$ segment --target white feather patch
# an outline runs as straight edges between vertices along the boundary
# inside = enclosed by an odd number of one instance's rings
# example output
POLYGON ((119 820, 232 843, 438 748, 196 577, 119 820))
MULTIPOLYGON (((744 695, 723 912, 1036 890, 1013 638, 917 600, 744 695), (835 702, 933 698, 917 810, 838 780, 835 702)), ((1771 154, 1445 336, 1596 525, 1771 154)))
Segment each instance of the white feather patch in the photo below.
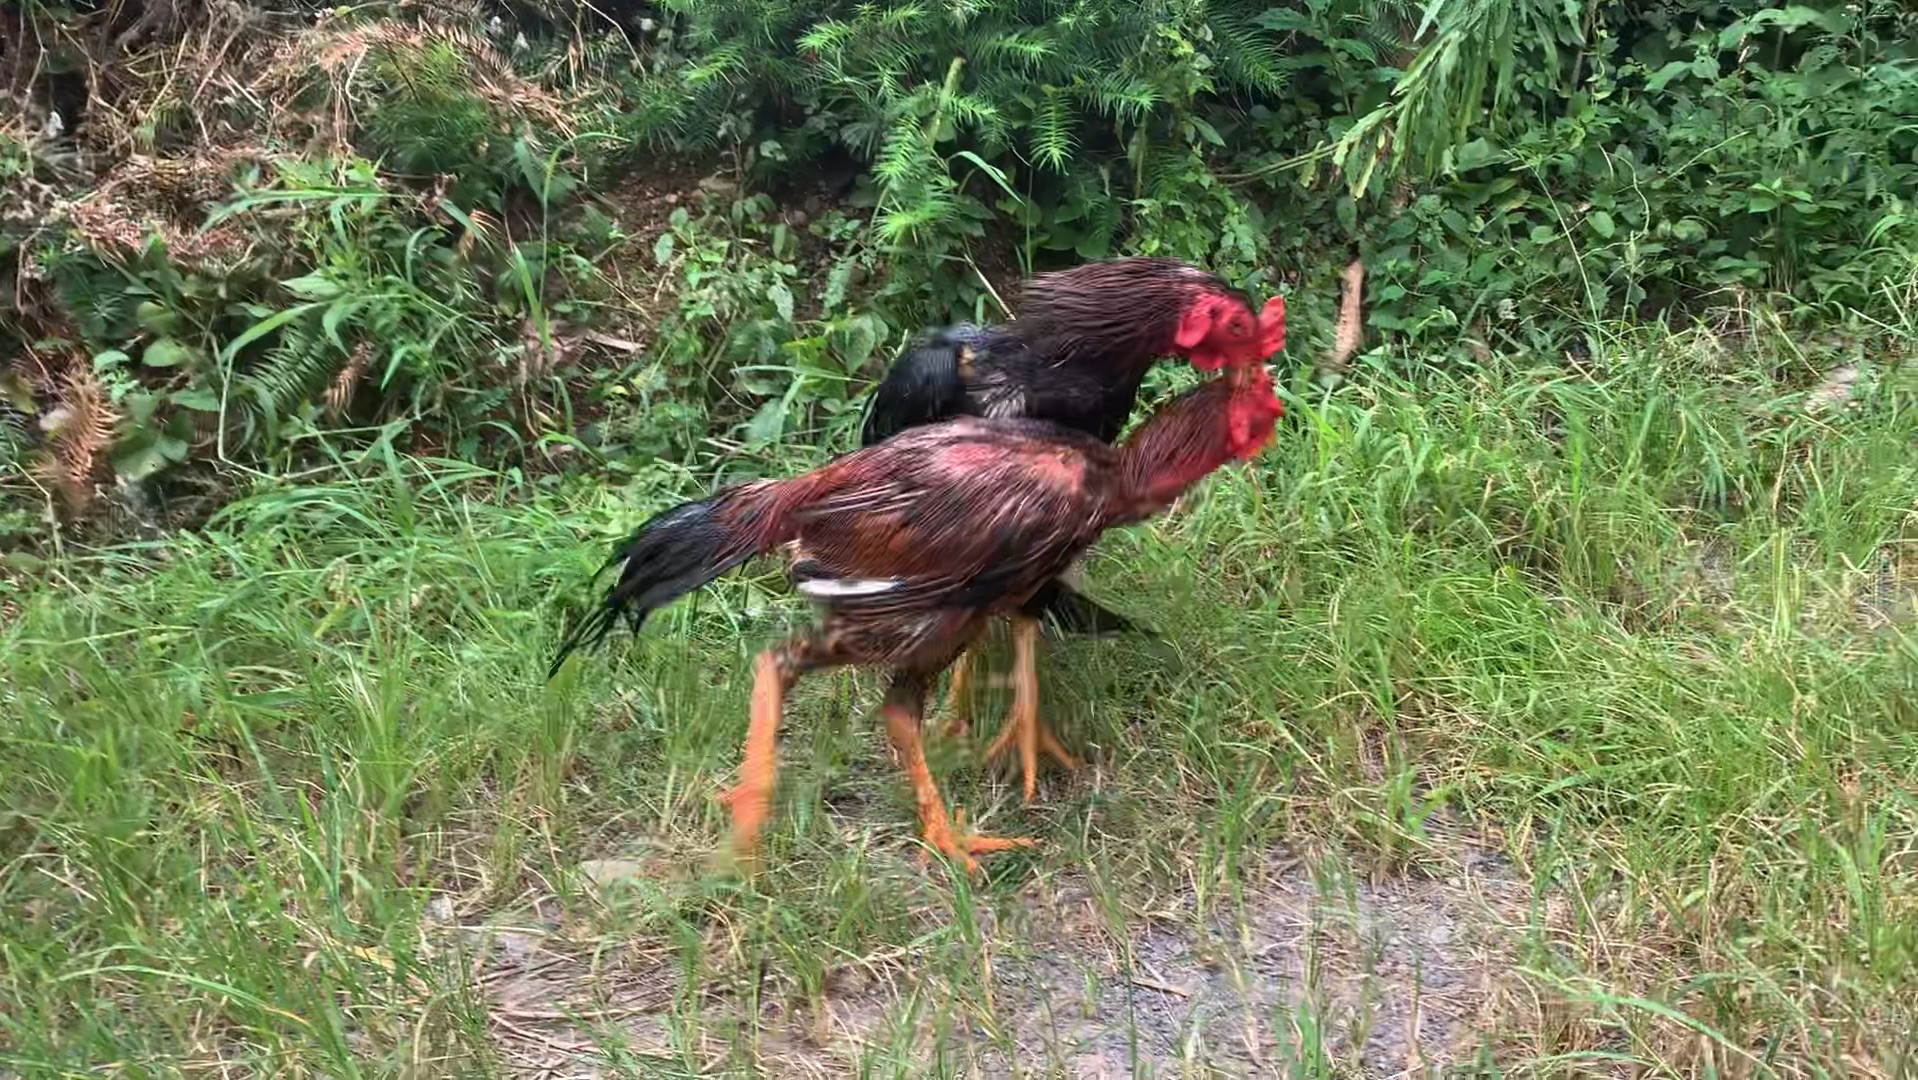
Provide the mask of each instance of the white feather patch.
POLYGON ((886 592, 896 588, 902 583, 896 579, 814 579, 800 582, 795 588, 803 595, 818 599, 870 596, 886 592))

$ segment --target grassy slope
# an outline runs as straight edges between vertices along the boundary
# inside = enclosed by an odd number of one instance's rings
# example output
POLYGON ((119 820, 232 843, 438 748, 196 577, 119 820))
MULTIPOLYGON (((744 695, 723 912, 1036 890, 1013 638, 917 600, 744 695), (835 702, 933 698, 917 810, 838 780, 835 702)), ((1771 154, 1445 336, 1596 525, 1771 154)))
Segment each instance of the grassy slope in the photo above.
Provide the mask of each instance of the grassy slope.
POLYGON ((646 510, 598 493, 562 499, 420 463, 375 464, 331 485, 261 491, 202 535, 64 561, 0 633, 0 838, 0 1064, 29 1076, 117 1063, 199 1073, 229 1063, 313 1074, 514 1072, 597 1057, 631 1073, 904 1074, 911 1064, 1220 1071, 1400 1069, 1410 1049, 1469 1063, 1481 1038, 1501 1066, 1551 1074, 1657 1063, 1677 1072, 1892 1074, 1918 1021, 1918 864, 1918 636, 1898 597, 1918 576, 1918 401, 1908 374, 1876 372, 1851 411, 1808 417, 1797 391, 1696 344, 1623 341, 1588 376, 1514 367, 1405 384, 1372 374, 1295 418, 1256 472, 1224 476, 1170 522, 1107 540, 1093 588, 1166 631, 1174 646, 1074 642, 1051 653, 1051 715, 1104 760, 1027 811, 957 743, 941 742, 934 765, 985 828, 1043 836, 1038 855, 997 857, 982 883, 913 868, 909 801, 869 716, 879 687, 870 673, 809 679, 791 704, 769 871, 749 886, 704 867, 724 824, 711 792, 728 779, 745 723, 747 656, 787 611, 759 578, 728 582, 545 688, 555 595, 574 592, 608 536, 646 510), (1368 924, 1396 913, 1399 929, 1432 934, 1410 965, 1448 969, 1431 987, 1427 1030, 1394 1038, 1418 973, 1368 924), (1210 1023, 1185 1014, 1230 999, 1210 1023))

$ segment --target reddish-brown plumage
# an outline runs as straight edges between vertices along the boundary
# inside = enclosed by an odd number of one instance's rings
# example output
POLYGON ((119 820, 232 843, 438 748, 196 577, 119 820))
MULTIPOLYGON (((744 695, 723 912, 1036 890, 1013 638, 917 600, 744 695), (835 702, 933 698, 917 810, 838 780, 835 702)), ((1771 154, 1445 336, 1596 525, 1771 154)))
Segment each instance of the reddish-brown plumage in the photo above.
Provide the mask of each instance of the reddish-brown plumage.
MULTIPOLYGON (((924 769, 910 765, 926 683, 977 637, 990 619, 1017 609, 1089 547, 1105 529, 1146 520, 1215 468, 1258 452, 1282 410, 1263 367, 1207 381, 1161 409, 1118 447, 1053 424, 1029 420, 965 418, 917 427, 792 479, 751 484, 668 511, 641 528, 616 557, 625 564, 599 613, 578 628, 561 650, 601 639, 622 614, 637 626, 647 612, 756 554, 784 549, 794 586, 824 609, 821 624, 769 652, 760 677, 777 685, 755 696, 755 751, 733 800, 740 843, 749 846, 771 790, 771 741, 759 728, 776 723, 782 694, 806 670, 849 664, 878 665, 895 672, 887 709, 895 742, 911 731, 913 747, 901 747, 916 778, 924 769)), ((964 846, 928 819, 928 839, 960 855, 964 846)))

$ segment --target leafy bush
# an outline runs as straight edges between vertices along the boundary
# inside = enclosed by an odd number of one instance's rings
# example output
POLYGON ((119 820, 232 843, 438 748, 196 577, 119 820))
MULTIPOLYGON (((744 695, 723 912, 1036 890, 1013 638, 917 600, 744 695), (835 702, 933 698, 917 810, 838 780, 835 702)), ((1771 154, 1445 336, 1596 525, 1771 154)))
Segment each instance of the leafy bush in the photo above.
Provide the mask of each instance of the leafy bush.
POLYGON ((1433 5, 1317 0, 1290 9, 1237 3, 1008 3, 947 8, 919 3, 742 5, 679 0, 642 97, 677 146, 721 147, 767 184, 845 156, 862 167, 854 200, 874 209, 877 237, 923 294, 927 319, 963 312, 977 300, 969 264, 983 248, 1013 246, 1023 267, 1134 250, 1183 256, 1265 288, 1277 268, 1325 285, 1348 249, 1362 253, 1372 274, 1371 325, 1393 335, 1483 333, 1723 302, 1726 288, 1835 306, 1867 304, 1870 286, 1913 242, 1914 130, 1918 17, 1898 3, 1777 7, 1701 0, 1651 9, 1514 0, 1454 0, 1433 5))
POLYGON ((1174 255, 1293 299, 1295 349, 1316 353, 1331 327, 1340 269, 1361 259, 1369 331, 1432 353, 1562 341, 1602 319, 1764 307, 1818 320, 1873 306, 1918 245, 1918 15, 1892 0, 1778 7, 1704 0, 1664 5, 1564 5, 1535 0, 1310 0, 1285 8, 1239 0, 782 3, 692 0, 606 7, 533 0, 461 11, 378 5, 296 18, 263 7, 30 9, 43 32, 7 75, 30 108, 0 134, 0 174, 29 197, 0 224, 6 283, 0 343, 16 353, 0 404, 0 452, 29 465, 4 482, 20 502, 86 514, 106 489, 138 502, 188 465, 287 468, 324 436, 398 424, 458 454, 513 457, 583 445, 615 468, 770 460, 777 445, 849 441, 861 395, 899 341, 930 321, 994 318, 1018 273, 1120 252, 1174 255), (631 237, 605 193, 630 174, 672 176, 664 157, 729 174, 631 237), (633 314, 630 276, 646 279, 645 317, 633 314), (76 76, 131 47, 108 78, 76 76))

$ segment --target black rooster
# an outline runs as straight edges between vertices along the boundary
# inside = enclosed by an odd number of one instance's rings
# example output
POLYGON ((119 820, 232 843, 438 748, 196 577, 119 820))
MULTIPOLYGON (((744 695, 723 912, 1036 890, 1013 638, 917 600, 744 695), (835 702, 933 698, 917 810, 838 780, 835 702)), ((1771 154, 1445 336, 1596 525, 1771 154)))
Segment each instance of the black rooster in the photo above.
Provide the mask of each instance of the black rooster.
MULTIPOLYGON (((1126 258, 1095 262, 1033 278, 1024 289, 1021 318, 1000 325, 950 327, 914 344, 897 359, 875 393, 863 430, 863 445, 872 446, 908 428, 961 416, 1041 419, 1068 427, 1109 443, 1124 429, 1147 371, 1160 357, 1183 356, 1202 371, 1261 363, 1284 346, 1284 300, 1274 297, 1257 313, 1248 297, 1211 274, 1173 258, 1126 258)), ((1013 616, 1015 694, 1011 718, 987 754, 993 760, 1018 747, 1027 801, 1036 794, 1037 756, 1043 752, 1070 769, 1079 765, 1038 716, 1036 649, 1041 617, 1072 633, 1117 633, 1131 629, 1131 624, 1056 578, 1045 583, 1013 616)), ((969 652, 954 664, 948 698, 954 732, 970 726, 967 687, 972 658, 969 652)))

